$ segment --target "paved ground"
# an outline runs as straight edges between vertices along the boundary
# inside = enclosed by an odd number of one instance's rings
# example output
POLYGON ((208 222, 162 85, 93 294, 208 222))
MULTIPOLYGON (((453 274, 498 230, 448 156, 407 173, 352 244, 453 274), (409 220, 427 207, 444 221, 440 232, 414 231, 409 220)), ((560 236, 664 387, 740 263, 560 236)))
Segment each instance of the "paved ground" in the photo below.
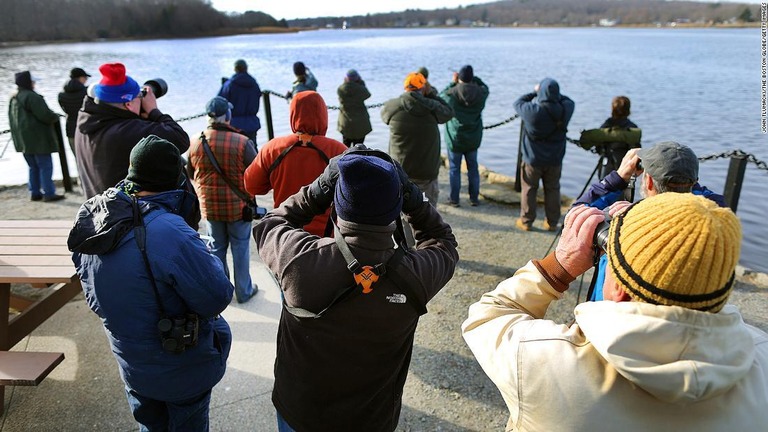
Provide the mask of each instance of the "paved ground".
MULTIPOLYGON (((513 227, 518 207, 492 202, 488 199, 507 201, 515 197, 506 188, 484 183, 482 189, 484 198, 480 207, 453 208, 440 204, 439 209, 458 236, 461 261, 453 279, 429 305, 430 313, 422 318, 416 336, 412 363, 404 395, 404 402, 399 431, 479 431, 502 430, 508 415, 497 391, 478 366, 462 339, 459 330, 468 306, 531 258, 544 256, 555 235, 538 229, 524 234, 513 227)), ((7 387, 5 400, 6 414, 0 418, 0 431, 129 431, 137 429, 128 409, 114 359, 99 321, 79 295, 13 349, 18 350, 65 352, 66 360, 37 387, 7 387)), ((234 342, 225 378, 214 389, 211 412, 211 431, 276 431, 270 397, 277 325, 280 309, 278 286, 252 249, 252 272, 260 288, 258 296, 244 306, 233 302, 223 314, 232 327, 234 342)), ((76 195, 68 195, 68 200, 53 204, 30 203, 22 188, 0 190, 0 218, 72 218, 80 202, 76 195)), ((768 278, 761 274, 747 274, 740 277, 731 301, 741 307, 746 320, 768 331, 768 278)), ((549 316, 561 323, 572 320, 571 311, 576 303, 577 280, 565 299, 551 307, 549 316)), ((441 203, 447 199, 447 177, 441 173, 441 203)))

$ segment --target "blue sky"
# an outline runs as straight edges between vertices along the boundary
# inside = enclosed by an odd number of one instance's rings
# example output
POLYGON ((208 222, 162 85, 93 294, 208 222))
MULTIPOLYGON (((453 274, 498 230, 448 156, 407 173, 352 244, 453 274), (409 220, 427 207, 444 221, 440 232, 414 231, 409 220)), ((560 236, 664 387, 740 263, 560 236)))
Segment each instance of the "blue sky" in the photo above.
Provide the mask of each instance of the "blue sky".
MULTIPOLYGON (((345 0, 293 0, 289 1, 275 0, 211 0, 212 5, 218 10, 227 11, 243 12, 248 10, 261 11, 271 15, 277 19, 288 19, 327 16, 363 15, 369 13, 400 11, 410 8, 433 9, 444 7, 451 8, 463 5, 486 3, 491 1, 429 0, 418 0, 418 2, 402 0, 359 0, 353 1, 345 0)), ((747 3, 758 4, 761 0, 744 0, 737 3, 747 3)))

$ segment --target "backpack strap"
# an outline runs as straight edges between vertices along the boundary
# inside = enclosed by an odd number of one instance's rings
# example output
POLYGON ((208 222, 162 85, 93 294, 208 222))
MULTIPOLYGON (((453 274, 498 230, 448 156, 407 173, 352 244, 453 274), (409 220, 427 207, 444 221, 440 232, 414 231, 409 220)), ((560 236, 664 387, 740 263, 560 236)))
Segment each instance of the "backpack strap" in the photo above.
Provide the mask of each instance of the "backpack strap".
POLYGON ((256 202, 255 199, 242 192, 222 170, 215 157, 205 136, 204 132, 201 132, 200 139, 203 149, 217 173, 227 184, 234 193, 243 201, 247 204, 252 206, 256 206, 256 202))
POLYGON ((324 152, 314 145, 311 141, 312 136, 307 134, 297 133, 298 139, 295 143, 284 149, 273 162, 267 170, 267 175, 270 175, 282 162, 289 152, 297 146, 303 146, 314 149, 327 165, 330 163, 330 159, 324 152))

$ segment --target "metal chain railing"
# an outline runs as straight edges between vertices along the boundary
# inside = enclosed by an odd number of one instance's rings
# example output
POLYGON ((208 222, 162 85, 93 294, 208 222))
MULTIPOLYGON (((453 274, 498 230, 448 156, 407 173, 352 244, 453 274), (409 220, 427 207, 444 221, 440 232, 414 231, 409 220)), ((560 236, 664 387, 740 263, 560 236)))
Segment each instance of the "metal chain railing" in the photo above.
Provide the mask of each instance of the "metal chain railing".
POLYGON ((703 161, 713 160, 727 158, 737 157, 745 159, 749 162, 754 163, 759 169, 763 170, 768 171, 768 164, 764 161, 758 160, 753 154, 745 152, 739 149, 729 151, 717 154, 712 154, 704 156, 698 157, 698 160, 703 161))
POLYGON ((500 122, 491 125, 485 126, 483 128, 484 130, 491 129, 507 124, 511 122, 520 117, 517 113, 511 117, 500 122))

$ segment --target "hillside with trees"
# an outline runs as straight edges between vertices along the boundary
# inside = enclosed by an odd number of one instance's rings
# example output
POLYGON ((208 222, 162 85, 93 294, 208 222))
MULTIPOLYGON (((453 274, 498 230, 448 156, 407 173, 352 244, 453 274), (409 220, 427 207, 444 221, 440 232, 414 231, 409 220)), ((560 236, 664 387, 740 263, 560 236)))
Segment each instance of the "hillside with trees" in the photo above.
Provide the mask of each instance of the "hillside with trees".
POLYGON ((734 3, 709 3, 688 1, 638 0, 507 0, 450 9, 427 10, 411 9, 399 12, 342 17, 329 17, 289 20, 288 25, 299 27, 340 27, 343 20, 352 28, 377 27, 406 27, 456 25, 527 26, 589 26, 604 23, 631 25, 647 25, 673 23, 689 23, 703 25, 713 25, 725 23, 750 22, 759 16, 759 5, 734 3))
POLYGON ((208 0, 0 0, 0 42, 71 40, 89 40, 107 38, 183 37, 213 34, 244 33, 258 27, 287 27, 286 21, 276 21, 272 16, 259 12, 250 11, 243 14, 226 14, 213 8, 208 0))

